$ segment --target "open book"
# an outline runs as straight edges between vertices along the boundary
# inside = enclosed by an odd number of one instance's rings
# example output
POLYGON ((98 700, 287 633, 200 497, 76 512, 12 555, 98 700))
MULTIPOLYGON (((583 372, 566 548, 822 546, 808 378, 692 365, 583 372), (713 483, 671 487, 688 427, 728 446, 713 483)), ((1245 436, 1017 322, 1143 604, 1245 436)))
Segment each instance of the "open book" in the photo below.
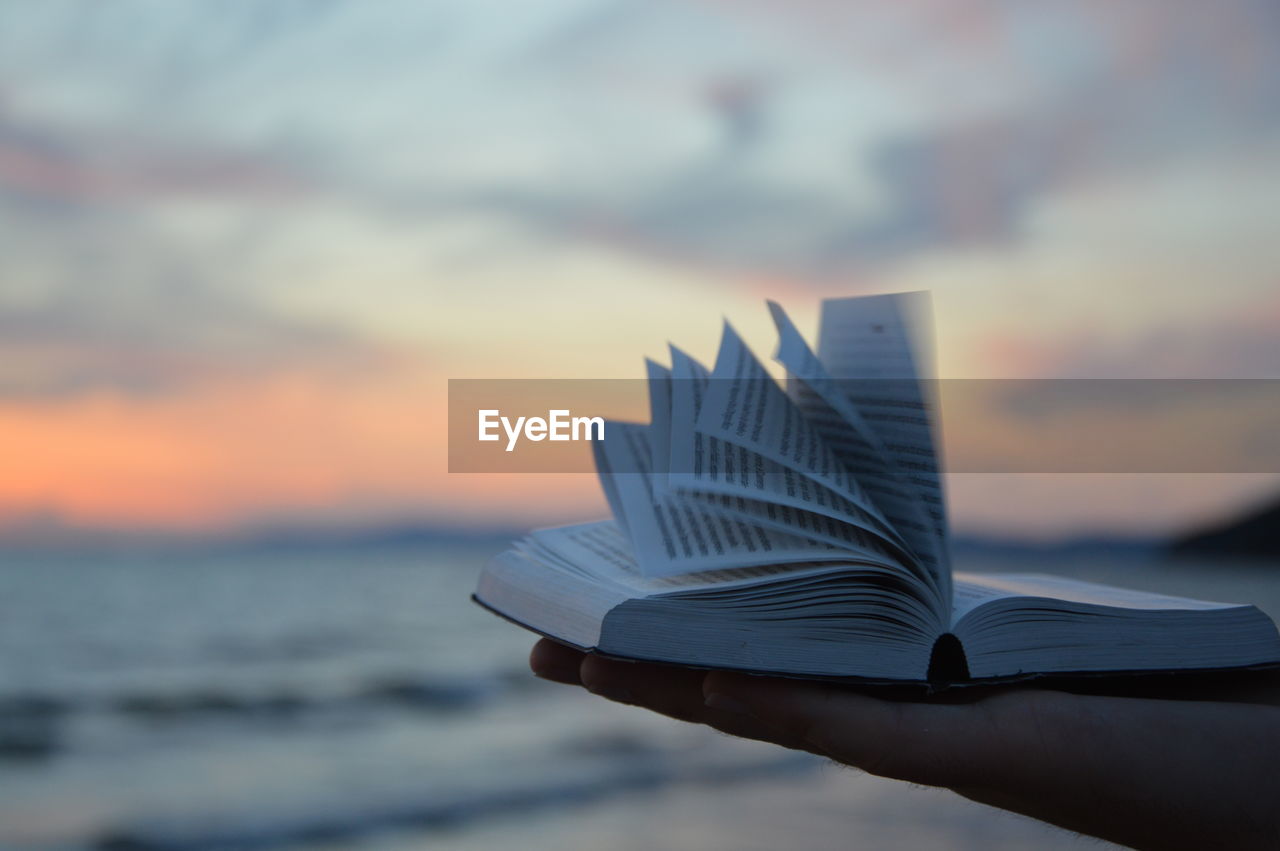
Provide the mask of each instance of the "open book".
POLYGON ((727 323, 713 370, 672 347, 670 368, 648 362, 651 422, 646 425, 608 421, 596 446, 596 466, 613 519, 534 532, 491 561, 480 578, 474 599, 502 616, 563 643, 619 657, 795 676, 902 682, 954 683, 1060 674, 1222 669, 1280 663, 1280 636, 1269 618, 1253 606, 1206 602, 1126 590, 1045 575, 952 573, 934 427, 927 295, 914 293, 825 301, 816 355, 777 304, 769 304, 780 336, 776 358, 787 370, 786 388, 778 384, 727 323))

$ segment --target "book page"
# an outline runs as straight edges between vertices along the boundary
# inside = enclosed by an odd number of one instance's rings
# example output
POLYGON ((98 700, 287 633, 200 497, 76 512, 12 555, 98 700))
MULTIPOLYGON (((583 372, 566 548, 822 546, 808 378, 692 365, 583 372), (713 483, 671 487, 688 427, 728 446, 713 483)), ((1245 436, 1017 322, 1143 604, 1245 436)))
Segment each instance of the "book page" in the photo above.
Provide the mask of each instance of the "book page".
POLYGON ((650 406, 650 421, 649 436, 651 448, 651 465, 654 472, 661 474, 669 471, 672 404, 671 394, 672 390, 671 370, 651 360, 646 358, 647 382, 650 406))
POLYGON ((927 325, 928 301, 927 293, 902 293, 889 295, 824 300, 822 310, 818 357, 831 377, 887 451, 896 468, 915 489, 923 505, 936 538, 941 574, 948 572, 946 511, 933 430, 937 403, 923 382, 933 378, 931 337, 927 325))
POLYGON ((1039 574, 985 574, 957 573, 955 579, 955 592, 953 610, 953 623, 977 607, 993 600, 1008 598, 1045 598, 1070 603, 1149 611, 1230 609, 1243 605, 1198 600, 1099 584, 1058 576, 1039 574))
MULTIPOLYGON (((529 552, 527 547, 518 546, 501 553, 489 561, 479 578, 474 597, 484 605, 530 628, 586 648, 598 646, 603 621, 611 610, 637 596, 635 591, 615 582, 606 582, 593 578, 587 582, 580 576, 550 565, 546 551, 529 552)), ((554 557, 554 565, 559 566, 565 560, 554 557)))
POLYGON ((702 491, 681 491, 682 496, 760 526, 802 535, 847 550, 849 557, 885 564, 914 573, 927 584, 928 580, 913 564, 906 560, 901 550, 890 546, 881 538, 855 525, 813 512, 773 502, 702 491))
POLYGON ((779 336, 779 348, 774 358, 788 369, 788 393, 838 459, 850 472, 924 565, 938 577, 938 585, 945 587, 946 558, 942 550, 945 543, 939 539, 923 498, 917 488, 899 469, 878 435, 866 424, 857 408, 835 383, 779 304, 768 302, 779 336))
POLYGON ((592 441, 592 450, 598 479, 613 517, 624 532, 630 537, 631 531, 626 512, 626 507, 622 500, 618 485, 618 478, 613 472, 610 460, 605 451, 605 441, 592 441))
POLYGON ((611 520, 581 524, 538 530, 531 534, 529 540, 536 546, 528 552, 532 557, 561 566, 590 565, 590 574, 599 581, 625 588, 638 596, 715 588, 726 589, 755 584, 774 577, 802 578, 842 569, 839 562, 796 562, 788 564, 764 564, 747 567, 715 569, 667 576, 646 576, 640 570, 625 536, 611 520))
POLYGON ((697 372, 697 363, 673 348, 673 378, 669 384, 672 415, 669 423, 671 456, 667 485, 680 492, 713 493, 782 505, 822 515, 873 533, 899 549, 904 549, 900 536, 886 525, 885 521, 839 494, 794 470, 744 446, 732 444, 698 431, 696 424, 710 380, 697 372))
POLYGON ((955 625, 966 615, 983 604, 1000 599, 1021 596, 999 585, 990 585, 983 581, 987 577, 976 574, 957 573, 953 577, 953 589, 951 625, 955 625))
POLYGON ((676 484, 672 480, 672 471, 677 471, 676 478, 683 472, 702 467, 702 459, 706 453, 707 437, 693 428, 710 380, 710 370, 675 346, 670 346, 672 365, 671 371, 670 398, 671 413, 667 423, 668 431, 667 447, 670 454, 667 465, 655 470, 668 472, 666 484, 676 484))
POLYGON ((1273 622, 1255 606, 1205 601, 1091 583, 1065 577, 1034 574, 957 574, 951 630, 963 643, 971 677, 979 678, 1034 673, 1116 672, 1209 669, 1270 663, 1280 658, 1280 637, 1273 622))
POLYGON ((628 532, 640 571, 647 576, 667 576, 709 569, 800 561, 848 559, 848 554, 837 547, 799 535, 762 528, 662 487, 654 487, 658 478, 649 467, 651 452, 645 425, 607 421, 604 439, 595 443, 601 455, 600 477, 607 493, 614 492, 626 519, 628 532))
MULTIPOLYGON (((864 526, 892 541, 901 543, 901 537, 862 490, 859 484, 838 461, 782 390, 726 322, 716 365, 699 408, 694 428, 699 433, 748 450, 765 459, 794 472, 847 501, 845 520, 864 526)), ((764 487, 785 487, 785 483, 776 476, 760 483, 764 487)))

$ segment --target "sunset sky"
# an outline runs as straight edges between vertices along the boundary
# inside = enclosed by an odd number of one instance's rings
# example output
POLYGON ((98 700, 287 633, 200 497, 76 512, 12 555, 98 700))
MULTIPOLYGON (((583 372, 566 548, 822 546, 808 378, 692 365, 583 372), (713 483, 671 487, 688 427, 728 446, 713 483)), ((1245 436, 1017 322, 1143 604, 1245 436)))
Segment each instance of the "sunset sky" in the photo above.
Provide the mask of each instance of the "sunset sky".
MULTIPOLYGON (((410 521, 473 528, 565 522, 603 510, 592 476, 452 475, 445 470, 447 378, 634 378, 673 341, 710 362, 724 316, 765 356, 774 342, 764 298, 780 300, 811 336, 822 297, 910 289, 933 291, 941 375, 955 377, 1280 377, 1280 14, 1272 2, 828 2, 824 0, 522 0, 518 2, 79 2, 0 0, 0 539, 95 530, 218 534, 280 524, 353 527, 410 521)), ((1017 535, 1167 531, 1229 512, 1280 487, 1277 475, 955 476, 950 506, 957 529, 1017 535)))

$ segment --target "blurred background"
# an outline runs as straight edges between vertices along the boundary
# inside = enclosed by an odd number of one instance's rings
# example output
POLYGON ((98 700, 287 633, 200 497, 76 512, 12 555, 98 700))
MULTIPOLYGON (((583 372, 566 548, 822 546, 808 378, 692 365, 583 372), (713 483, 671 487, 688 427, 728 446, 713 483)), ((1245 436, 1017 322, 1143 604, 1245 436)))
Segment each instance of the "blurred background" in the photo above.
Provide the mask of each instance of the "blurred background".
MULTIPOLYGON (((604 512, 593 476, 448 474, 445 427, 448 378, 642 378, 641 356, 662 356, 668 339, 710 362, 725 316, 766 356, 774 339, 763 299, 779 299, 810 334, 822 297, 911 289, 933 291, 940 375, 959 378, 1280 378, 1280 12, 1266 0, 866 3, 819 0, 548 0, 395 3, 324 0, 201 4, 0 0, 0 848, 900 848, 1081 847, 1080 841, 940 792, 919 791, 536 683, 523 670, 529 637, 465 603, 478 568, 513 532, 604 512)), ((1037 568, 1280 609, 1274 542, 1276 474, 968 474, 947 484, 961 567, 1037 568)))

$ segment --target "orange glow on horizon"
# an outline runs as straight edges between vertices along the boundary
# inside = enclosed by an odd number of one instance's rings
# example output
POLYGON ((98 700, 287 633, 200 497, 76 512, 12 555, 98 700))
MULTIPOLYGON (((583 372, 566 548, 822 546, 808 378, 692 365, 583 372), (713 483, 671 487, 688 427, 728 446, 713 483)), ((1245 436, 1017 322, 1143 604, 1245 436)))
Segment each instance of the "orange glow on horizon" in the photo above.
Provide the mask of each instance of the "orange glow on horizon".
POLYGON ((599 509, 598 487, 589 475, 542 476, 514 475, 451 476, 446 471, 444 380, 434 375, 403 372, 342 383, 306 375, 280 375, 249 382, 217 384, 144 399, 103 392, 65 399, 0 404, 0 443, 6 447, 6 471, 0 482, 0 525, 20 525, 26 518, 50 516, 60 525, 96 528, 140 528, 179 531, 216 531, 309 514, 356 521, 399 516, 475 525, 555 521, 566 513, 599 509))

